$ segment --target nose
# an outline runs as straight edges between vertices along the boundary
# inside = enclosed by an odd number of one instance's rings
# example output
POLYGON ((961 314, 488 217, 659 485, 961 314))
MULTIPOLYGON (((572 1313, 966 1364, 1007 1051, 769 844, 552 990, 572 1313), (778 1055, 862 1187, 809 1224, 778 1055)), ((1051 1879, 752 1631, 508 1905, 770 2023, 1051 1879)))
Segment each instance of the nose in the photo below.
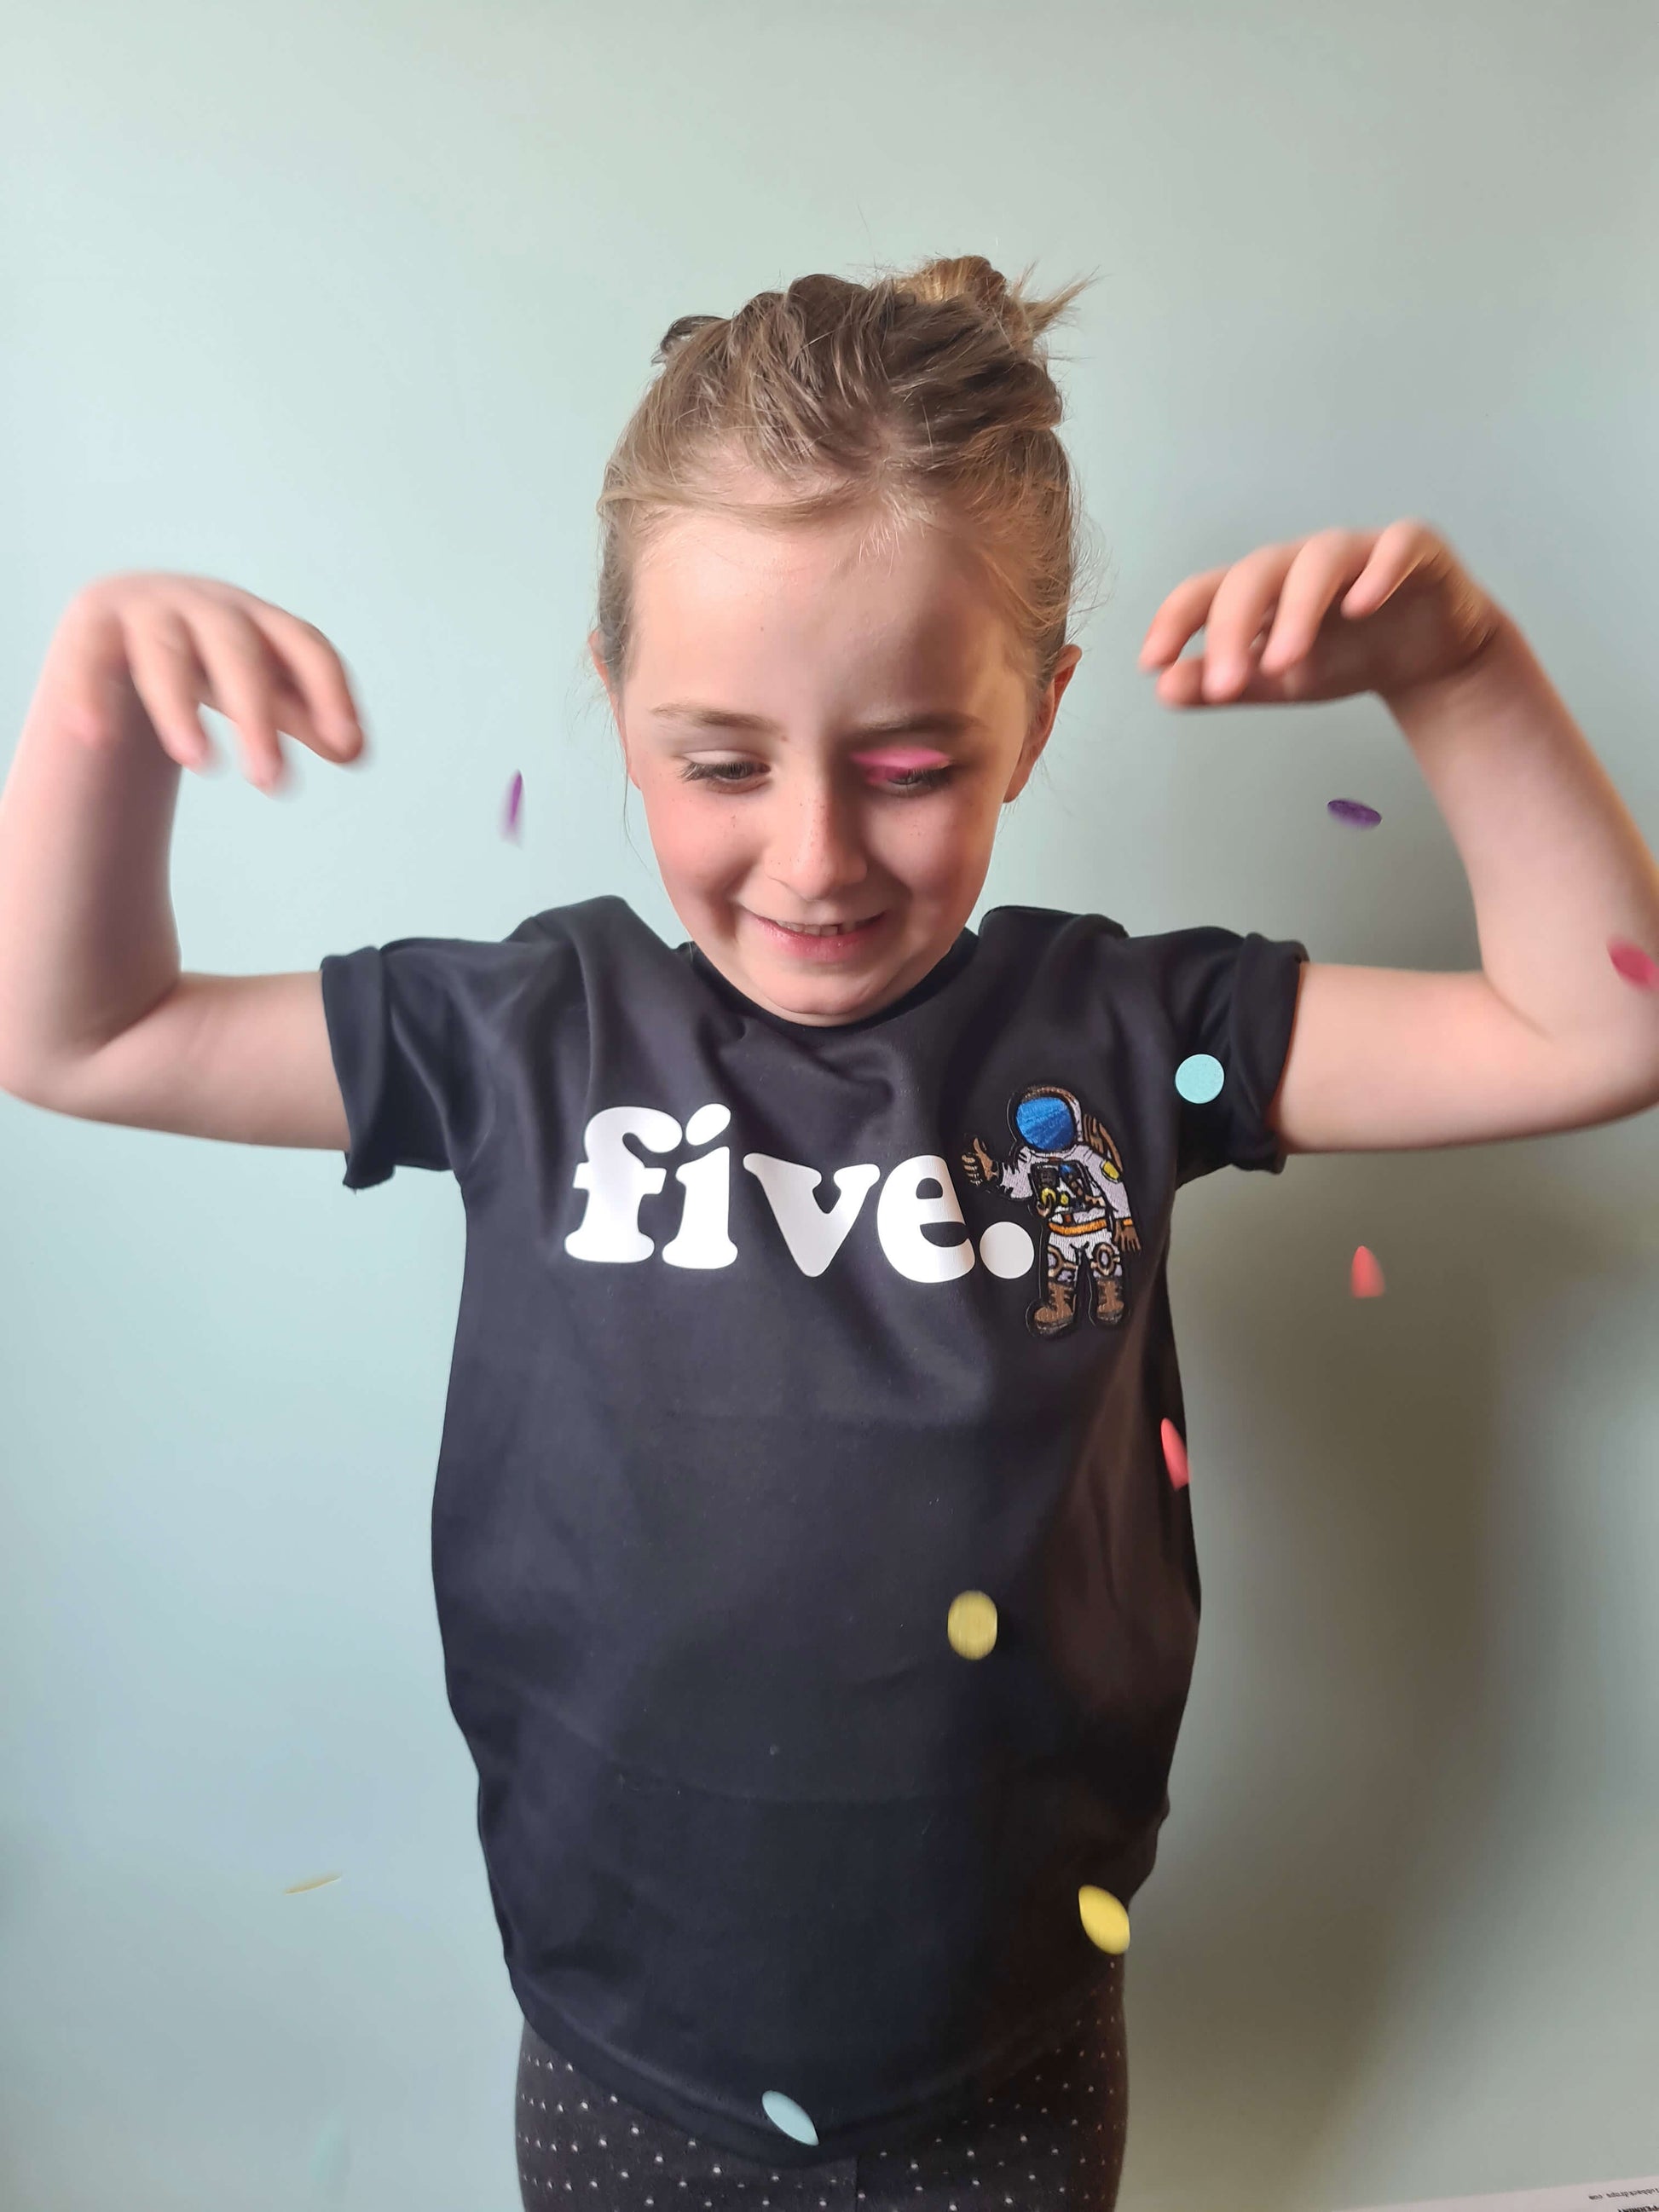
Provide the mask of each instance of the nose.
POLYGON ((767 873, 805 908, 838 897, 864 881, 870 869, 863 842, 858 800, 830 774, 801 772, 775 794, 766 861, 767 873))

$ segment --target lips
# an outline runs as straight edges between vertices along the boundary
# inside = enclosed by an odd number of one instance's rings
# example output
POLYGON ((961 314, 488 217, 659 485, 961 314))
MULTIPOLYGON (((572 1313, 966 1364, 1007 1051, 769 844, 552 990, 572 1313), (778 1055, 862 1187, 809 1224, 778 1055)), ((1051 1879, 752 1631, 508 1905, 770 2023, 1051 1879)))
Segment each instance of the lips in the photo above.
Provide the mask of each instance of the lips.
POLYGON ((786 923, 759 914, 751 914, 752 922, 775 951, 796 959, 821 963, 850 959, 870 945, 889 918, 885 911, 850 921, 826 923, 786 923))
POLYGON ((879 915, 861 918, 858 921, 808 924, 780 921, 769 917, 758 917, 769 922, 772 927, 787 930, 792 933, 815 936, 843 935, 865 927, 878 919, 879 915))

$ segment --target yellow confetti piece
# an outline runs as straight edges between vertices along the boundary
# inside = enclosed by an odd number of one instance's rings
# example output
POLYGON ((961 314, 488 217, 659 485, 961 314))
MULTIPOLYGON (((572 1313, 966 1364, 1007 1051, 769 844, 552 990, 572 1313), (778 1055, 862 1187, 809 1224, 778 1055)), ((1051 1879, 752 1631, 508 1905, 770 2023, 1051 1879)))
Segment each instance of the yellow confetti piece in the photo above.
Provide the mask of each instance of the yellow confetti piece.
POLYGON ((971 1590, 962 1593, 953 1601, 947 1613, 946 1635, 951 1647, 959 1656, 970 1660, 981 1660, 992 1650, 998 1637, 998 1613, 994 1601, 983 1592, 971 1590))
POLYGON ((1098 1887, 1086 1885, 1079 1890, 1079 1908, 1085 1931, 1097 1948, 1118 1955, 1127 1950, 1130 1940, 1129 1919, 1126 1908, 1114 1895, 1098 1887))
POLYGON ((338 1881, 342 1877, 338 1873, 331 1873, 309 1879, 288 1887, 284 1891, 284 1894, 292 1895, 311 1891, 338 1881))

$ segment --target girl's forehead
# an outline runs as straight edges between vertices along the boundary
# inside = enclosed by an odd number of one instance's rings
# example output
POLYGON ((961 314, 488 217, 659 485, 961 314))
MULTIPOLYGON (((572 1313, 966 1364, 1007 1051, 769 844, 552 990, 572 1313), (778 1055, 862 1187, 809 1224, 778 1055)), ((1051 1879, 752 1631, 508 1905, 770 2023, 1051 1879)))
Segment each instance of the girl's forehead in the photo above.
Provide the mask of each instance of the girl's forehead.
POLYGON ((951 635, 957 646, 994 612, 977 566, 946 532, 910 527, 882 542, 872 542, 867 524, 842 517, 769 528, 719 514, 692 514, 676 518, 638 562, 634 576, 635 614, 642 632, 656 628, 658 617, 712 638, 725 630, 745 633, 757 619, 787 627, 799 635, 845 629, 848 623, 890 647, 951 635))

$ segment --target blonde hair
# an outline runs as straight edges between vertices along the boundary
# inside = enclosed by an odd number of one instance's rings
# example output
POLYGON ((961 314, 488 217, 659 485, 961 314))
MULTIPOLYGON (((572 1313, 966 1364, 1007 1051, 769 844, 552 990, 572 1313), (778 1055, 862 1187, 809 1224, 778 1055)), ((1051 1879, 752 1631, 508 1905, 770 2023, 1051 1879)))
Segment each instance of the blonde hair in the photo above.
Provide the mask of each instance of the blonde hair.
POLYGON ((1030 677, 1034 705, 1055 673, 1090 547, 1072 463, 1057 434, 1064 401, 1048 371, 1043 334, 1093 278, 1079 279, 1049 296, 1027 297, 1028 268, 1012 287, 982 256, 939 258, 866 284, 817 273, 753 296, 731 317, 686 314, 670 325, 652 359, 659 368, 609 457, 597 506, 603 532, 596 621, 602 657, 614 689, 626 681, 634 638, 633 578, 639 556, 677 513, 714 512, 779 528, 867 508, 874 546, 916 522, 957 527, 974 553, 1030 677), (733 495, 729 467, 734 457, 759 471, 778 494, 759 504, 733 495))

